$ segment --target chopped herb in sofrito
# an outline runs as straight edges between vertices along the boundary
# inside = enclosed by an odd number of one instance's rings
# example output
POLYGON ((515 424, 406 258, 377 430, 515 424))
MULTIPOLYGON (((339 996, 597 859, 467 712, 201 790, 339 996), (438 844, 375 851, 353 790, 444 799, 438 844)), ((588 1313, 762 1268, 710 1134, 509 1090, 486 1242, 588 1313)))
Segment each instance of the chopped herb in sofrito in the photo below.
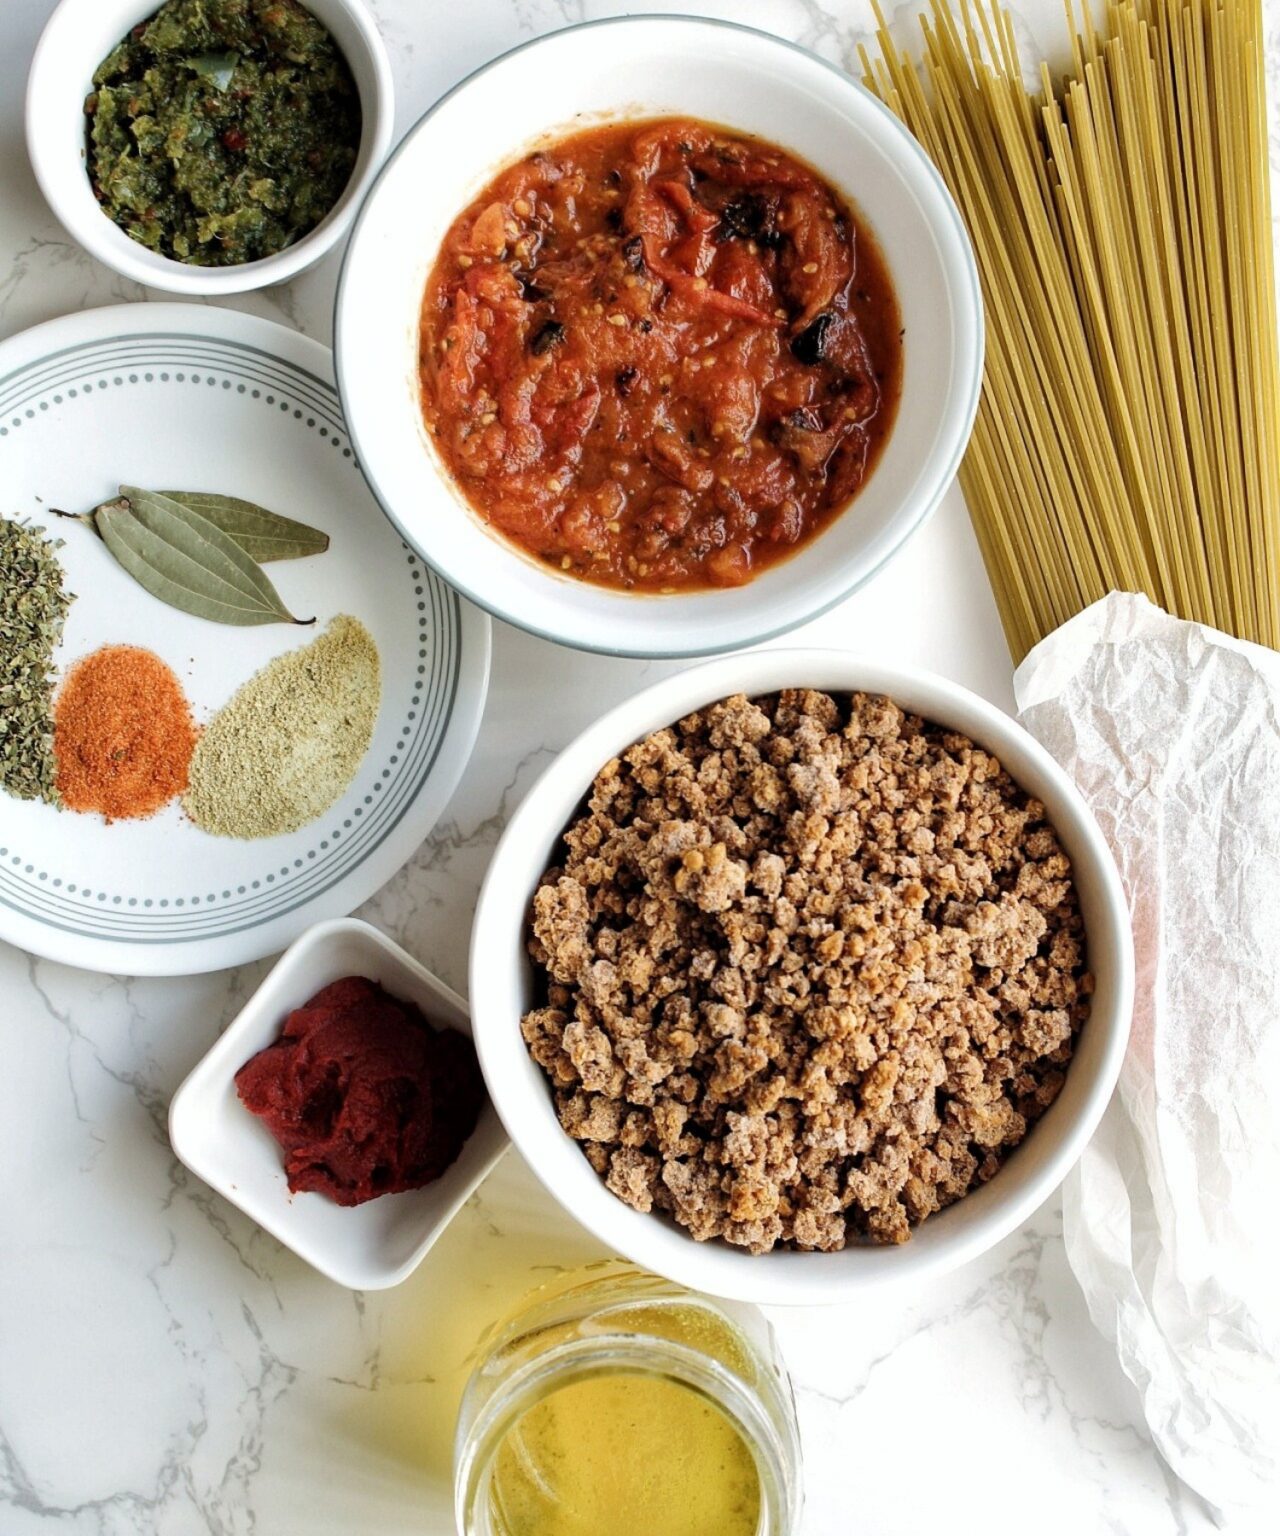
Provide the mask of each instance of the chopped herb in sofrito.
POLYGON ((309 232, 341 197, 355 162, 361 127, 359 96, 347 64, 328 30, 295 0, 169 0, 150 19, 133 28, 93 74, 95 89, 86 102, 89 171, 94 191, 106 213, 136 241, 166 256, 196 265, 234 266, 279 252, 309 232))

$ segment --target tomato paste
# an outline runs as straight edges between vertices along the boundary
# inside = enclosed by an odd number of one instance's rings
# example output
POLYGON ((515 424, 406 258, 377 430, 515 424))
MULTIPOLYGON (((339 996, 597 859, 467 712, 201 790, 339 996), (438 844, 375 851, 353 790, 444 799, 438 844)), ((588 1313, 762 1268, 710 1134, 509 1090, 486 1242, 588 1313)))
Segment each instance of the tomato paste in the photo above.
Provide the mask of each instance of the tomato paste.
POLYGON ((663 119, 595 127, 533 153, 501 173, 450 227, 425 291, 420 332, 421 404, 440 456, 480 517, 531 554, 579 578, 618 587, 660 592, 740 584, 814 535, 847 505, 871 471, 896 412, 901 366, 900 316, 882 254, 851 206, 814 171, 778 147, 694 121, 663 119))
POLYGON ((435 1029, 416 1006, 395 999, 371 979, 351 976, 328 985, 286 1019, 279 1039, 241 1066, 235 1078, 241 1102, 264 1122, 284 1151, 289 1190, 321 1192, 342 1206, 356 1205, 379 1195, 417 1188, 436 1179, 453 1162, 476 1123, 485 1094, 472 1042, 454 1028, 435 1029))

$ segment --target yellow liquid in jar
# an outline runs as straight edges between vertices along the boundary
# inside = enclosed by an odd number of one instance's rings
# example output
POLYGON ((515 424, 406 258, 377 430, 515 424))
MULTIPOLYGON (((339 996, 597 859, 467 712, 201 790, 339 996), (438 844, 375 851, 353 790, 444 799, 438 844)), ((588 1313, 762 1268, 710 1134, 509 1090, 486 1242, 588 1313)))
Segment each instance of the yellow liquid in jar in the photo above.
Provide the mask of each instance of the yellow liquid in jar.
POLYGON ((503 1440, 496 1459, 491 1492, 492 1527, 497 1536, 754 1536, 759 1524, 760 1492, 755 1460, 740 1434, 718 1407, 690 1387, 660 1376, 633 1371, 615 1371, 579 1380, 558 1388, 524 1414, 503 1440))

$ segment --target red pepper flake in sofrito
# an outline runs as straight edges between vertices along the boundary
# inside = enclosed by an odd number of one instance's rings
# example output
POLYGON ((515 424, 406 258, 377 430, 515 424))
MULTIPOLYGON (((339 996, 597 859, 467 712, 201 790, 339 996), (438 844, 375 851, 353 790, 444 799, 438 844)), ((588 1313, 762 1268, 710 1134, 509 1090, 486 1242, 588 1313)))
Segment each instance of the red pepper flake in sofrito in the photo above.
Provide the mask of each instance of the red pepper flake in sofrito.
POLYGON ((901 373, 901 328, 896 298, 878 245, 852 209, 818 174, 778 147, 698 122, 662 119, 592 128, 551 145, 503 171, 452 224, 426 287, 420 329, 420 403, 442 459, 479 516, 514 543, 567 573, 602 585, 658 592, 740 585, 829 526, 869 476, 895 417, 901 373))
POLYGON ((241 1102, 264 1122, 284 1150, 289 1190, 321 1192, 340 1205, 352 1206, 385 1194, 418 1188, 437 1179, 455 1159, 477 1122, 485 1094, 472 1042, 454 1028, 434 1028, 416 1006, 399 1001, 370 979, 350 977, 332 983, 287 1017, 280 1038, 243 1065, 235 1076, 241 1102))

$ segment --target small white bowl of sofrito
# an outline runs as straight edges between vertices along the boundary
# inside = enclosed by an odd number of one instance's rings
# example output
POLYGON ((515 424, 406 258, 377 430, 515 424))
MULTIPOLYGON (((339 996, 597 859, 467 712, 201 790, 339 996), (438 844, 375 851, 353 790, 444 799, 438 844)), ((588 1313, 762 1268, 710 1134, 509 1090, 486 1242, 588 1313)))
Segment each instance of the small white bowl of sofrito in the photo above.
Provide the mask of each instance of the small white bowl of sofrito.
POLYGON ((360 0, 174 0, 60 0, 38 41, 28 79, 25 122, 28 151, 39 186, 62 225, 89 253, 133 281, 171 292, 213 297, 285 282, 323 257, 346 231, 389 146, 393 119, 393 81, 380 33, 360 0))
POLYGON ((505 620, 573 646, 630 656, 682 655, 722 650, 775 635, 828 608, 871 576, 930 514, 955 472, 976 411, 982 359, 981 303, 972 252, 954 206, 926 156, 898 121, 848 76, 801 49, 749 29, 698 18, 639 17, 571 27, 506 55, 467 80, 419 121, 390 160, 362 211, 344 262, 335 324, 338 383, 362 468, 404 537, 457 588, 505 620))

